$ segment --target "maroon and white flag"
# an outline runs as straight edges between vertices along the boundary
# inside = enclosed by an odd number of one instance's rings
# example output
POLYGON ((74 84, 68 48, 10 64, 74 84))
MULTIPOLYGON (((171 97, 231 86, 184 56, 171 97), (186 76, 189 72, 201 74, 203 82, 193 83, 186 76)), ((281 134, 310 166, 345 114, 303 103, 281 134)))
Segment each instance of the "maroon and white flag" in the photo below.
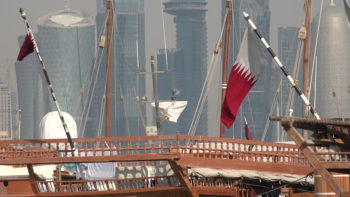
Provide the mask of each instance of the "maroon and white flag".
POLYGON ((244 116, 245 122, 245 136, 247 140, 253 140, 253 137, 251 132, 248 126, 248 124, 246 119, 244 116))
POLYGON ((34 51, 34 46, 30 33, 27 33, 27 34, 21 48, 17 58, 17 61, 21 61, 28 55, 34 51))
POLYGON ((227 87, 226 95, 223 104, 221 114, 221 121, 227 128, 231 127, 236 118, 237 113, 241 104, 248 93, 255 83, 259 78, 265 67, 267 65, 271 62, 271 57, 268 57, 264 49, 258 43, 257 37, 251 29, 246 29, 236 61, 233 67, 232 67, 228 82, 227 87))

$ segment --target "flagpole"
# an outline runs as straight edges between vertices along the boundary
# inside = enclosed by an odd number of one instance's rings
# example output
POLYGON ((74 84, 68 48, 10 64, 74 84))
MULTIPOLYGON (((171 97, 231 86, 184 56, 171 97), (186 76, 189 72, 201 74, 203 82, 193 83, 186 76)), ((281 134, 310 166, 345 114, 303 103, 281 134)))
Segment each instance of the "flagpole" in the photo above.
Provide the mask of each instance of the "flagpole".
POLYGON ((295 90, 299 96, 300 96, 304 103, 308 108, 313 115, 314 115, 319 121, 320 117, 313 107, 311 105, 308 99, 307 98, 296 84, 294 79, 292 77, 288 72, 282 63, 272 49, 268 43, 257 28, 256 26, 250 17, 248 13, 244 12, 243 13, 244 17, 247 21, 249 25, 253 30, 259 38, 268 51, 283 73, 288 79, 290 81, 291 85, 295 90))
MULTIPOLYGON (((227 15, 225 18, 225 33, 224 52, 223 61, 222 80, 222 84, 221 99, 221 103, 223 103, 225 99, 226 94, 226 90, 228 81, 228 75, 227 73, 229 61, 230 43, 230 34, 232 19, 232 1, 230 0, 226 0, 226 11, 227 15)), ((220 137, 225 137, 225 128, 223 123, 220 123, 220 137)))
POLYGON ((30 34, 31 40, 34 46, 34 49, 36 53, 38 58, 41 65, 41 67, 47 83, 49 87, 52 98, 56 106, 60 119, 66 134, 68 141, 73 152, 75 151, 74 143, 73 142, 67 126, 66 124, 62 113, 58 102, 56 98, 54 90, 49 78, 45 65, 40 54, 39 49, 36 42, 33 34, 28 22, 26 18, 26 14, 22 8, 19 9, 20 14, 26 25, 26 29, 28 34, 30 34))

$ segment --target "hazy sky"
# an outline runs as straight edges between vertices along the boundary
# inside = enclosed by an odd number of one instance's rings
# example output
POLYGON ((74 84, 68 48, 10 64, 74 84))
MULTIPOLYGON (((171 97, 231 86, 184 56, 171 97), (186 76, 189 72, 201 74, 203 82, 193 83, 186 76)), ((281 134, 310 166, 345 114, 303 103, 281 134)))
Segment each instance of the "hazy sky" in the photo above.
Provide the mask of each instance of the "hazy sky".
MULTIPOLYGON (((18 10, 21 6, 27 13, 29 21, 33 30, 37 30, 36 22, 39 17, 56 10, 63 9, 67 4, 71 9, 83 10, 92 15, 96 14, 96 0, 11 0, 0 0, 0 25, 1 33, 0 42, 1 46, 0 53, 0 65, 9 64, 13 64, 17 55, 19 49, 17 37, 25 33, 25 27, 22 20, 19 15, 18 10)), ((303 0, 270 0, 272 15, 271 28, 272 36, 271 34, 272 42, 275 41, 277 27, 282 26, 291 26, 289 25, 299 26, 302 22, 303 0)), ((159 39, 159 35, 162 35, 161 16, 161 0, 145 0, 146 30, 146 45, 148 50, 148 54, 155 53, 157 48, 161 48, 163 44, 162 39, 159 39)), ((218 35, 220 22, 221 0, 208 0, 208 43, 209 51, 218 35)), ((174 47, 174 26, 171 16, 165 14, 166 33, 169 47, 174 47)), ((319 4, 318 0, 314 0, 314 4, 319 4)))
MULTIPOLYGON (((96 13, 96 0, 0 0, 0 30, 1 34, 0 39, 0 72, 0 78, 9 80, 12 84, 15 82, 14 65, 19 49, 17 38, 19 36, 25 34, 25 27, 18 11, 21 6, 27 12, 27 17, 34 32, 38 29, 36 23, 38 18, 45 15, 50 12, 62 9, 66 6, 76 10, 82 10, 94 16, 96 13)), ((270 0, 271 20, 271 33, 270 37, 274 51, 278 51, 276 47, 277 39, 277 29, 281 26, 293 26, 300 27, 303 21, 303 4, 304 0, 270 0)), ((149 59, 150 55, 156 55, 158 48, 164 48, 162 23, 161 18, 161 0, 144 0, 145 4, 145 19, 146 27, 145 31, 146 45, 146 65, 149 65, 149 59)), ((214 44, 218 38, 220 29, 221 11, 221 0, 208 0, 207 24, 208 36, 208 60, 210 59, 214 44)), ((165 29, 167 41, 167 47, 171 48, 175 47, 175 26, 173 22, 173 18, 168 14, 164 14, 165 20, 165 29)), ((321 0, 314 0, 314 8, 313 15, 318 11, 321 0)), ((209 106, 213 109, 209 111, 217 111, 216 106, 209 106)), ((216 99, 216 96, 208 99, 216 99)), ((325 0, 326 3, 331 0, 325 0)))

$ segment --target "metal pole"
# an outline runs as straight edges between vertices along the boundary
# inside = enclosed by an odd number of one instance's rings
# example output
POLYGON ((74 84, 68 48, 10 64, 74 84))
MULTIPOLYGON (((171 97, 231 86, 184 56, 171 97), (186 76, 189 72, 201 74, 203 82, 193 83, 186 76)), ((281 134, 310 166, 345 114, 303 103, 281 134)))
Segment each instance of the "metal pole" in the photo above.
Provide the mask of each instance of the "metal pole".
POLYGON ((74 154, 75 149, 74 144, 70 135, 68 128, 66 124, 62 113, 58 102, 56 98, 54 90, 49 78, 45 65, 39 52, 39 48, 38 47, 31 29, 30 28, 29 23, 28 23, 26 18, 26 14, 22 8, 20 8, 19 11, 23 20, 24 20, 25 24, 26 24, 27 32, 31 37, 31 40, 34 46, 35 51, 39 60, 44 75, 47 83, 49 87, 52 98, 56 106, 60 119, 66 134, 68 141, 73 152, 74 154))
POLYGON ((153 88, 153 92, 155 104, 156 116, 156 121, 157 131, 158 135, 161 128, 160 116, 159 111, 159 103, 157 89, 157 81, 156 74, 155 63, 154 56, 151 56, 151 68, 152 76, 153 88))

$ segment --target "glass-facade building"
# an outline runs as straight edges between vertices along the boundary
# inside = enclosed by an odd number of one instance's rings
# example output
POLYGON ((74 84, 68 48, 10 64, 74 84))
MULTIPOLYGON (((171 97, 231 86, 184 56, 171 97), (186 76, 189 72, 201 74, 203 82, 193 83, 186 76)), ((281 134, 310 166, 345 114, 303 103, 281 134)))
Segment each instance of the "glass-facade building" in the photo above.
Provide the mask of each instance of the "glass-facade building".
MULTIPOLYGON (((206 15, 207 10, 206 7, 207 3, 206 0, 169 0, 164 3, 164 12, 165 12, 174 16, 174 22, 176 26, 176 48, 182 50, 183 58, 183 65, 177 65, 177 70, 181 71, 182 76, 178 75, 181 79, 181 83, 177 87, 181 92, 177 99, 180 100, 187 100, 188 104, 187 107, 178 120, 178 128, 183 134, 187 134, 191 124, 199 98, 207 71, 207 38, 206 15)), ((206 103, 200 118, 195 134, 202 136, 208 136, 208 128, 207 105, 206 103)), ((169 87, 169 91, 173 88, 169 87)))
MULTIPOLYGON (((38 129, 40 120, 37 120, 37 104, 39 79, 40 74, 41 70, 40 65, 35 53, 31 53, 22 60, 15 63, 15 67, 17 84, 18 103, 19 105, 20 115, 19 119, 20 123, 20 128, 19 139, 33 139, 36 137, 35 134, 38 129)), ((24 36, 20 36, 18 39, 19 43, 19 46, 21 46, 24 40, 24 36)), ((37 37, 37 33, 33 36, 37 37)), ((44 103, 41 104, 45 105, 44 103)))
POLYGON ((321 118, 350 118, 350 77, 349 79, 350 69, 349 63, 350 61, 350 57, 349 53, 350 49, 350 30, 348 20, 344 8, 344 1, 338 0, 325 2, 318 32, 318 26, 320 14, 315 17, 312 22, 312 46, 316 46, 316 35, 318 34, 317 46, 316 51, 312 51, 311 55, 315 53, 316 72, 316 97, 315 101, 316 105, 316 110, 319 114, 321 118))
POLYGON ((12 137, 13 131, 12 133, 13 126, 12 117, 12 113, 11 92, 7 82, 1 81, 0 82, 0 140, 3 139, 11 139, 12 137))
MULTIPOLYGON (((93 17, 83 12, 69 9, 64 9, 46 15, 38 19, 38 32, 35 36, 51 82, 61 109, 62 110, 72 115, 77 123, 79 123, 83 108, 83 102, 86 98, 82 90, 87 81, 88 72, 93 63, 94 58, 95 38, 95 25, 93 17)), ((48 90, 47 83, 42 74, 40 63, 34 53, 27 56, 22 62, 16 62, 16 71, 18 87, 19 102, 19 106, 22 112, 21 119, 22 124, 21 129, 21 138, 26 139, 37 138, 39 123, 41 119, 47 112, 57 110, 48 90)))
MULTIPOLYGON (((290 73, 292 76, 294 69, 298 46, 298 40, 299 28, 295 27, 279 27, 278 30, 278 56, 281 61, 285 67, 290 73)), ((295 92, 294 88, 291 88, 289 80, 285 76, 281 74, 280 69, 281 68, 275 67, 273 68, 277 71, 274 72, 275 77, 275 81, 279 83, 282 78, 282 83, 280 88, 278 92, 277 103, 275 110, 276 115, 284 116, 288 116, 290 115, 300 117, 301 115, 301 100, 297 94, 294 94, 294 98, 289 98, 291 99, 290 103, 294 100, 290 107, 293 110, 287 109, 289 97, 290 92, 295 92)), ((272 122, 269 124, 274 124, 276 129, 271 132, 278 131, 275 139, 277 141, 283 141, 286 136, 279 122, 272 122)), ((302 76, 302 65, 299 66, 299 71, 295 71, 299 73, 297 76, 302 76)), ((302 47, 300 51, 302 53, 302 47)), ((301 64, 301 61, 297 62, 301 64)), ((300 88, 300 82, 299 85, 300 88)))
MULTIPOLYGON (((145 76, 138 73, 141 70, 145 70, 145 43, 144 4, 144 0, 113 0, 114 13, 113 36, 113 51, 112 108, 111 112, 112 126, 112 136, 132 136, 145 135, 145 130, 143 122, 145 105, 138 104, 136 97, 145 95, 145 76)), ((105 64, 107 56, 103 55, 102 65, 98 79, 97 85, 91 110, 91 115, 90 128, 94 128, 97 125, 102 124, 103 132, 104 134, 104 118, 102 123, 100 121, 100 114, 104 117, 103 111, 104 106, 101 105, 105 89, 106 71, 105 64)), ((96 20, 98 33, 104 28, 104 24, 106 12, 106 1, 102 0, 97 0, 97 13, 96 20)), ((92 137, 97 135, 87 130, 87 135, 92 137)))

